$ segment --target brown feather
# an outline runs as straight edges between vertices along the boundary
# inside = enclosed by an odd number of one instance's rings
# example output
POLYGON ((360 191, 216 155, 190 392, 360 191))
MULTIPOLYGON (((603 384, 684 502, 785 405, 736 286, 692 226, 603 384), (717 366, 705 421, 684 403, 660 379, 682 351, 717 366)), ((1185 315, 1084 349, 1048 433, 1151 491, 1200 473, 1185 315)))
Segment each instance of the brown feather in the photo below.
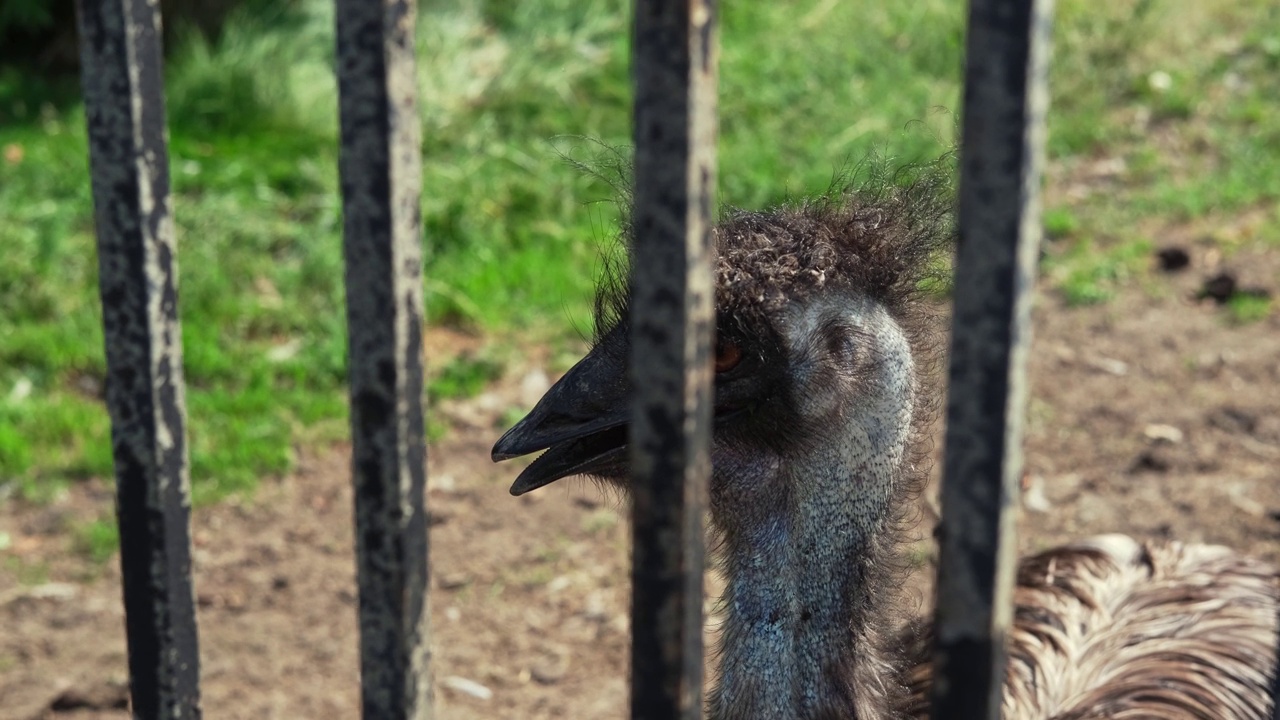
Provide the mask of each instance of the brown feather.
MULTIPOLYGON (((1111 535, 1048 551, 1024 560, 1019 567, 1003 705, 1004 717, 1016 720, 1083 720, 1090 718, 1185 720, 1270 720, 1272 709, 1270 691, 1280 633, 1280 574, 1275 567, 1219 546, 1137 542, 1125 536, 1111 535)), ((902 708, 905 717, 927 718, 932 669, 928 655, 932 640, 927 633, 914 643, 915 661, 905 675, 908 693, 902 708)))

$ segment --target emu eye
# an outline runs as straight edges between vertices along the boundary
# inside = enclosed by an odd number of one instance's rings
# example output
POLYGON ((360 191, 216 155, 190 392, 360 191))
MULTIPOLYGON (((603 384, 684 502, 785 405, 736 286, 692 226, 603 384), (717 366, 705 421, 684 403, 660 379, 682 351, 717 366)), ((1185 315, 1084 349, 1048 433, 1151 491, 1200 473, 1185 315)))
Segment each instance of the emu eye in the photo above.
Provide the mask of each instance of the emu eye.
POLYGON ((719 341, 716 347, 714 363, 714 368, 716 373, 723 373, 731 370, 738 365, 742 358, 742 350, 737 344, 725 341, 719 341))

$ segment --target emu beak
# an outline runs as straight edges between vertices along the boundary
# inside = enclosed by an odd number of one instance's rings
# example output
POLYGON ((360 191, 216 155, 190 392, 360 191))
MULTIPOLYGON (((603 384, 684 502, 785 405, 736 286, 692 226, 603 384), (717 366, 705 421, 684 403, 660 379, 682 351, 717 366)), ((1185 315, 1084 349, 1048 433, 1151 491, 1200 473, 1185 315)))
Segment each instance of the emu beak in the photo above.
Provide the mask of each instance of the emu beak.
POLYGON ((512 495, 518 496, 567 476, 582 474, 618 478, 625 474, 629 392, 624 361, 602 346, 597 346, 551 387, 528 415, 503 435, 492 449, 492 460, 498 462, 546 449, 544 453, 520 473, 510 489, 512 495))

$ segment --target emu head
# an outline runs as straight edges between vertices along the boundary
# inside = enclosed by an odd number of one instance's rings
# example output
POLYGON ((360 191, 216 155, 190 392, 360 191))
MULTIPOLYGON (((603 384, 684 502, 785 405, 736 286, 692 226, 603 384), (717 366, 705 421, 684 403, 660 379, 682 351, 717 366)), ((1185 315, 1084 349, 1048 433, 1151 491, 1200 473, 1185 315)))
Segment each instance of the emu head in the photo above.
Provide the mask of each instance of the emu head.
MULTIPOLYGON (((763 213, 735 212, 715 228, 716 337, 711 507, 721 530, 773 507, 801 507, 819 494, 839 505, 845 518, 882 517, 907 452, 908 438, 921 415, 917 376, 925 316, 916 300, 949 238, 950 207, 936 173, 907 187, 834 194, 822 200, 763 213)), ((499 461, 546 450, 515 479, 511 492, 518 496, 570 475, 588 475, 625 489, 628 485, 629 362, 630 356, 628 289, 621 273, 613 272, 599 285, 596 307, 596 336, 590 352, 552 387, 530 413, 502 437, 493 448, 493 460, 499 461)))

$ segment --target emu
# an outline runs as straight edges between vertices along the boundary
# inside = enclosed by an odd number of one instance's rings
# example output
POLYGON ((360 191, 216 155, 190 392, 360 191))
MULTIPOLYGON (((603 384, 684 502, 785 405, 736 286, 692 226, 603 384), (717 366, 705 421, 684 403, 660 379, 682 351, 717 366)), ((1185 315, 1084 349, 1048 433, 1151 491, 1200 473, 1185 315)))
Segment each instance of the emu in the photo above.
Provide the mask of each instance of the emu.
MULTIPOLYGON (((711 526, 726 584, 716 682, 708 697, 709 716, 718 719, 881 719, 927 717, 930 682, 929 629, 902 617, 895 606, 900 542, 928 472, 926 431, 939 405, 935 381, 941 334, 922 286, 937 275, 952 235, 942 183, 924 178, 901 188, 845 190, 764 213, 732 212, 714 229, 717 326, 710 504, 711 526)), ((1273 566, 1217 546, 1138 541, 1109 534, 1024 559, 1019 567, 1003 705, 1006 718, 1180 718, 1208 720, 1270 720, 1280 620, 1280 572, 1273 566)), ((510 492, 517 496, 571 475, 586 475, 627 490, 628 314, 625 274, 614 269, 598 286, 593 347, 492 450, 495 462, 546 450, 516 478, 510 492)))

